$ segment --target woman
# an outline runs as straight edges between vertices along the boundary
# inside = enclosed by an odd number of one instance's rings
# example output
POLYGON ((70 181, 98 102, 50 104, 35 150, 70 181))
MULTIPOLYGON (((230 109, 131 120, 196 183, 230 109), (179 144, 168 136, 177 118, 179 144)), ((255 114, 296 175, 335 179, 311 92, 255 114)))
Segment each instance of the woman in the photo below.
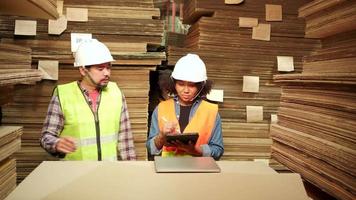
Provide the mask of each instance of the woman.
POLYGON ((198 55, 192 54, 188 54, 178 60, 169 80, 161 82, 166 83, 165 90, 174 95, 174 97, 160 103, 154 111, 152 115, 151 124, 149 135, 146 145, 150 155, 157 155, 162 154, 163 157, 170 156, 181 156, 185 155, 198 156, 210 156, 217 160, 221 157, 224 152, 221 125, 221 119, 218 113, 218 106, 202 99, 210 92, 212 86, 212 82, 207 80, 206 69, 205 65, 198 55), (196 144, 184 144, 178 141, 174 142, 167 147, 166 136, 168 134, 192 133, 193 132, 199 133, 199 137, 196 144))

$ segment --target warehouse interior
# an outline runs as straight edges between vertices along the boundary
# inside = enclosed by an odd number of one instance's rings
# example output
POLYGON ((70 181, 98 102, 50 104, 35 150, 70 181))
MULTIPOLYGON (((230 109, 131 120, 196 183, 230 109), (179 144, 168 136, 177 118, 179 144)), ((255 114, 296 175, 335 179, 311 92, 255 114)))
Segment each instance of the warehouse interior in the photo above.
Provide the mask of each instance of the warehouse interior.
POLYGON ((309 199, 356 199, 356 13, 356 1, 352 0, 134 0, 24 0, 17 1, 4 0, 0 5, 0 199, 4 199, 38 166, 44 161, 54 161, 59 160, 43 150, 38 142, 53 89, 58 85, 79 79, 78 69, 73 67, 73 45, 84 37, 96 38, 107 45, 115 60, 112 64, 111 80, 117 83, 126 97, 138 160, 145 161, 153 159, 147 153, 146 142, 150 124, 150 117, 157 104, 168 97, 159 87, 160 77, 168 75, 179 58, 189 53, 197 53, 205 63, 209 79, 214 82, 213 91, 208 98, 218 105, 222 121, 223 140, 225 149, 221 161, 247 161, 262 162, 280 173, 298 173, 302 179, 309 199))

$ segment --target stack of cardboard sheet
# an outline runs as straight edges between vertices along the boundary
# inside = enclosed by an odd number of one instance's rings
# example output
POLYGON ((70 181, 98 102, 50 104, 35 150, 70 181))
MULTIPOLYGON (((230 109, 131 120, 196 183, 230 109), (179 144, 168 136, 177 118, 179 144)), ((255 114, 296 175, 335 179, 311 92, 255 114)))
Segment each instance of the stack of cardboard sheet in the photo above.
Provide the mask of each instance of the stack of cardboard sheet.
POLYGON ((1 69, 31 69, 31 49, 22 46, 9 44, 4 44, 0 43, 0 55, 1 69))
POLYGON ((356 15, 354 14, 356 11, 356 1, 338 0, 315 0, 299 8, 299 17, 302 17, 306 19, 306 28, 305 33, 306 37, 311 38, 322 38, 340 33, 346 32, 355 29, 356 23, 356 15))
POLYGON ((0 199, 4 199, 11 191, 15 189, 16 185, 16 162, 12 155, 21 148, 21 136, 23 131, 22 127, 16 126, 0 126, 0 199))
POLYGON ((72 67, 74 60, 71 49, 71 33, 85 33, 92 34, 92 37, 106 44, 111 51, 115 60, 113 63, 111 80, 116 81, 126 97, 128 106, 138 159, 143 160, 147 159, 145 144, 147 134, 149 85, 150 71, 154 70, 166 57, 164 52, 157 52, 163 37, 163 21, 158 19, 160 14, 159 9, 153 7, 153 0, 109 0, 103 1, 65 0, 61 12, 68 18, 67 27, 60 35, 48 34, 48 20, 37 20, 37 31, 35 36, 24 36, 18 37, 13 35, 15 27, 15 20, 28 18, 12 16, 0 16, 1 29, 0 34, 2 43, 19 45, 32 48, 32 67, 37 67, 39 61, 47 60, 58 61, 58 81, 43 81, 33 87, 17 86, 21 91, 14 93, 14 102, 3 107, 3 123, 10 124, 24 124, 23 148, 17 155, 18 161, 19 182, 24 178, 43 160, 54 159, 39 147, 39 138, 53 89, 56 85, 80 79, 78 69, 72 67), (82 20, 83 14, 87 13, 87 19, 82 20), (79 17, 79 21, 71 20, 75 19, 79 17))
POLYGON ((16 163, 15 159, 11 158, 7 158, 5 159, 0 161, 0 199, 5 199, 5 197, 9 195, 16 187, 16 163))
POLYGON ((12 85, 20 83, 32 83, 41 80, 41 73, 37 70, 31 69, 31 49, 22 46, 10 44, 0 44, 0 87, 12 85))
POLYGON ((294 70, 300 72, 302 68, 302 57, 309 54, 313 49, 320 45, 318 40, 304 38, 304 20, 297 17, 297 8, 308 1, 277 1, 273 3, 283 7, 283 21, 266 21, 266 5, 270 1, 253 0, 237 5, 226 5, 223 0, 194 0, 184 4, 184 22, 192 24, 186 37, 184 48, 168 47, 168 65, 174 65, 179 58, 187 53, 197 53, 206 64, 208 76, 214 83, 214 89, 224 89, 224 97, 223 102, 219 104, 219 112, 222 118, 224 143, 226 148, 222 159, 239 160, 269 159, 272 141, 269 136, 269 126, 271 118, 271 114, 275 114, 279 105, 279 100, 281 92, 280 87, 273 83, 273 75, 279 73, 277 69, 277 56, 290 56, 294 58, 294 70), (253 28, 239 27, 239 17, 255 18, 260 24, 271 24, 270 41, 252 39, 253 28), (262 119, 255 122, 247 122, 247 106, 263 106, 263 112, 259 114, 262 119), (244 92, 244 76, 253 76, 258 77, 256 92, 244 92))
POLYGON ((59 15, 57 9, 57 1, 55 0, 38 0, 34 1, 30 0, 20 0, 18 1, 1 1, 0 4, 0 13, 11 15, 29 16, 34 17, 46 19, 53 19, 58 18, 59 15))
MULTIPOLYGON (((271 136, 273 140, 272 153, 275 158, 292 170, 301 174, 304 179, 320 188, 338 199, 355 199, 356 191, 356 132, 356 74, 355 68, 356 30, 326 37, 321 40, 322 47, 314 51, 304 59, 303 72, 299 74, 277 75, 273 79, 282 86, 281 104, 278 113, 278 123, 271 126, 271 136)), ((330 5, 324 8, 316 9, 312 6, 303 11, 313 16, 322 16, 320 21, 328 18, 325 14, 329 12, 343 14, 344 8, 337 1, 333 1, 336 5, 330 5), (318 15, 315 12, 324 14, 318 15)), ((336 18, 331 24, 343 24, 345 20, 336 18)), ((319 28, 329 30, 329 24, 325 24, 319 28)), ((321 1, 315 1, 305 7, 318 3, 325 6, 321 1)), ((349 9, 355 9, 355 3, 349 9)), ((356 17, 354 13, 350 18, 356 17)), ((331 3, 332 1, 324 1, 331 3)))
POLYGON ((271 139, 269 139, 269 125, 261 123, 257 124, 253 123, 247 123, 231 121, 224 121, 222 126, 223 130, 225 152, 223 156, 224 160, 236 160, 237 157, 240 160, 251 160, 251 158, 258 159, 263 159, 270 156, 270 147, 272 143, 271 139))
POLYGON ((319 72, 336 74, 337 73, 356 73, 355 63, 356 61, 356 31, 351 31, 349 32, 339 34, 335 37, 331 37, 323 39, 323 48, 315 51, 309 56, 304 58, 303 69, 303 73, 319 73, 319 72))
POLYGON ((30 69, 26 70, 16 69, 11 69, 9 70, 0 70, 0 86, 11 85, 22 83, 33 83, 41 80, 42 74, 39 70, 34 70, 30 69))
POLYGON ((33 86, 25 85, 20 85, 16 86, 12 102, 3 107, 3 124, 19 125, 24 126, 23 134, 22 137, 21 150, 16 153, 15 157, 17 161, 17 180, 21 181, 37 166, 44 160, 54 160, 55 158, 44 152, 39 143, 39 139, 42 127, 45 117, 48 105, 55 83, 56 82, 42 81, 41 83, 33 86))
MULTIPOLYGON (((75 22, 69 21, 66 30, 60 36, 52 35, 48 35, 48 21, 44 20, 37 20, 37 33, 35 39, 31 38, 24 38, 20 40, 13 38, 14 24, 14 20, 27 18, 21 17, 14 17, 2 16, 0 20, 0 25, 5 28, 0 32, 3 36, 2 43, 7 43, 30 47, 32 50, 32 57, 33 61, 42 60, 58 60, 59 62, 68 64, 73 63, 73 58, 71 50, 71 33, 91 33, 93 37, 106 44, 111 51, 116 61, 114 64, 131 65, 142 65, 147 64, 154 65, 158 65, 165 56, 163 52, 148 52, 148 50, 153 49, 160 45, 163 34, 163 25, 162 21, 154 19, 116 18, 108 20, 110 16, 106 17, 92 17, 89 15, 89 22, 75 22)), ((115 9, 110 8, 109 11, 114 12, 115 9)), ((141 12, 139 7, 137 13, 141 12)))
POLYGON ((0 93, 5 95, 1 95, 0 98, 0 105, 3 105, 11 101, 11 100, 13 96, 14 91, 14 87, 11 85, 9 86, 0 86, 0 93))
POLYGON ((184 47, 184 43, 186 35, 181 33, 169 32, 167 32, 166 37, 166 45, 169 46, 184 47))
POLYGON ((277 81, 282 84, 282 91, 281 102, 278 114, 278 124, 271 125, 271 136, 274 140, 272 148, 273 157, 290 169, 301 174, 305 179, 326 191, 332 195, 342 199, 350 199, 355 193, 355 185, 356 149, 355 145, 356 139, 356 106, 355 79, 352 83, 346 83, 340 79, 337 83, 319 77, 320 82, 314 82, 302 81, 297 77, 295 82, 289 79, 283 80, 281 75, 277 81))

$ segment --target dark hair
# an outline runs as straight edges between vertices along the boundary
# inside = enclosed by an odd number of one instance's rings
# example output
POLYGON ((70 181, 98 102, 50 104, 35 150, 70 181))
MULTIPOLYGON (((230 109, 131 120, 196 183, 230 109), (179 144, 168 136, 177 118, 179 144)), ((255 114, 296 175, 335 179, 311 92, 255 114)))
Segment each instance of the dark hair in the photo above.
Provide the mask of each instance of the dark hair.
MULTIPOLYGON (((162 96, 177 95, 177 92, 175 88, 175 84, 176 80, 175 79, 171 77, 171 72, 166 70, 161 73, 160 74, 158 83, 162 93, 162 96)), ((207 81, 195 83, 197 87, 200 92, 198 96, 198 97, 203 98, 205 98, 207 94, 211 91, 213 84, 214 83, 210 80, 205 80, 207 81)))

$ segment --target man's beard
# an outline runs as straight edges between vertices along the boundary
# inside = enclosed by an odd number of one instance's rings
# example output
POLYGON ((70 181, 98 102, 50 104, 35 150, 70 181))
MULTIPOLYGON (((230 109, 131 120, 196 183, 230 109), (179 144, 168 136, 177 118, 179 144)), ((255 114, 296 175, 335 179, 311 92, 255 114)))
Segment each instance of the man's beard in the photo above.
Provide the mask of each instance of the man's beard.
POLYGON ((108 83, 107 83, 103 85, 101 84, 96 84, 96 89, 101 90, 105 89, 106 88, 107 88, 108 83))

